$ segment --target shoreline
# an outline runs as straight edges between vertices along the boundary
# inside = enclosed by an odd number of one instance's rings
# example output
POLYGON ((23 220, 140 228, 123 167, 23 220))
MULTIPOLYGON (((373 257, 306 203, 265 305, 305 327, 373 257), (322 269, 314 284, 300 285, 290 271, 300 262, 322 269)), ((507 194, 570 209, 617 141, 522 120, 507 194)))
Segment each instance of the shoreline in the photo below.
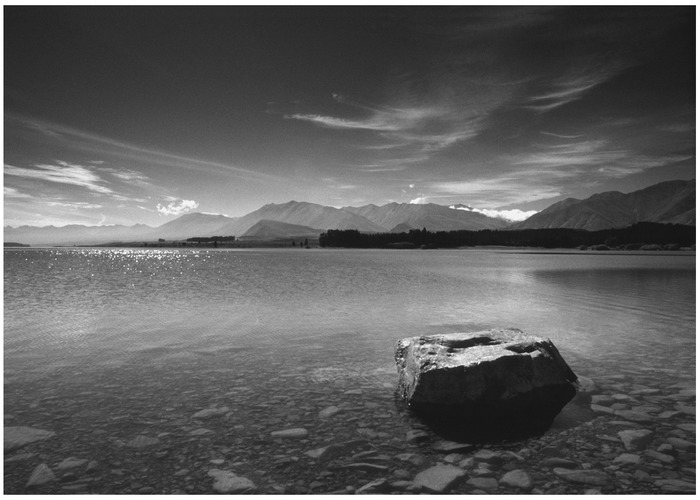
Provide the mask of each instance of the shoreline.
POLYGON ((377 251, 473 251, 486 251, 509 254, 560 255, 645 255, 668 256, 696 256, 696 250, 683 248, 676 250, 627 250, 619 249, 599 250, 571 248, 557 248, 487 245, 467 246, 452 248, 433 248, 429 249, 413 248, 371 248, 300 246, 293 247, 289 245, 276 243, 255 245, 222 245, 218 246, 196 245, 186 246, 162 244, 157 243, 149 246, 121 244, 109 245, 89 245, 55 246, 47 245, 25 246, 5 246, 4 251, 14 251, 52 249, 137 249, 141 250, 168 249, 193 250, 217 250, 221 251, 232 250, 253 250, 257 249, 280 250, 327 250, 332 251, 341 250, 362 251, 366 250, 377 251))

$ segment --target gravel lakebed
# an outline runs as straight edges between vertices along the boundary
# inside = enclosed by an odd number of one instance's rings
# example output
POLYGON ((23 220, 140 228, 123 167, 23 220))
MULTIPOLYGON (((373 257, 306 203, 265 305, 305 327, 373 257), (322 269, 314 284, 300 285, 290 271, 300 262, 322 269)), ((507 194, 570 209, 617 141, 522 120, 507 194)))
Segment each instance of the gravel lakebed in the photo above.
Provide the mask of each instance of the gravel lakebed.
POLYGON ((408 413, 394 394, 396 374, 394 367, 338 366, 290 369, 289 360, 270 361, 263 372, 258 362, 238 352, 234 368, 229 357, 205 352, 148 366, 139 362, 98 370, 66 366, 59 375, 5 370, 5 435, 4 494, 205 494, 228 493, 281 494, 407 494, 430 493, 475 494, 660 494, 695 493, 695 375, 642 367, 612 373, 575 370, 588 378, 585 389, 545 434, 512 442, 462 443, 450 440, 408 413))

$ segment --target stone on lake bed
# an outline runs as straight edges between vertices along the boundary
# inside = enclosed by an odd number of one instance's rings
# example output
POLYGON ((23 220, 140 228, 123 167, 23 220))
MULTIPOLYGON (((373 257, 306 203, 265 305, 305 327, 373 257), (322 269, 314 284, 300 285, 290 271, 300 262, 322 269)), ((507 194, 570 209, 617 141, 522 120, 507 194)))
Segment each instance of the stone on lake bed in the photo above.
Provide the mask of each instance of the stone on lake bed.
POLYGON ((683 431, 689 432, 693 432, 694 433, 696 429, 696 427, 694 423, 683 423, 676 425, 677 428, 683 431))
POLYGON ((575 470, 560 468, 554 468, 553 471, 557 476, 569 482, 570 482, 595 486, 604 486, 610 483, 610 479, 608 475, 601 471, 593 469, 579 469, 575 470))
POLYGON ((329 406, 319 412, 319 417, 322 419, 330 418, 341 411, 337 406, 329 406))
POLYGON ((467 483, 476 488, 486 491, 492 491, 498 489, 498 482, 496 479, 489 477, 473 477, 466 481, 467 483))
POLYGON ((195 436, 195 437, 199 436, 203 436, 215 433, 212 430, 204 428, 199 428, 194 430, 193 430, 188 433, 191 436, 195 436))
POLYGON ((36 453, 21 453, 4 459, 4 463, 9 463, 31 459, 37 455, 36 453))
POLYGON ((194 414, 191 418, 200 419, 206 419, 220 417, 224 415, 230 411, 230 407, 225 406, 218 408, 210 408, 202 410, 194 414))
POLYGON ((645 453, 646 456, 664 464, 672 464, 677 460, 673 456, 653 450, 646 450, 645 453))
POLYGON ((654 419, 647 413, 642 411, 636 410, 615 410, 614 414, 627 420, 638 423, 646 424, 651 423, 654 419))
POLYGON ((36 441, 47 439, 55 435, 55 432, 45 430, 41 429, 23 426, 4 426, 4 452, 11 451, 36 441))
POLYGON ((373 494, 380 493, 385 491, 389 488, 389 484, 387 478, 381 478, 370 482, 357 489, 354 494, 373 494))
POLYGON ((465 452, 470 451, 474 449, 475 445, 468 443, 463 443, 445 440, 441 440, 432 444, 431 448, 436 451, 444 453, 465 452))
POLYGON ((661 419, 666 420, 677 416, 681 414, 681 412, 668 410, 664 411, 657 415, 657 419, 661 419))
POLYGON ((653 483, 660 488, 662 492, 667 493, 696 493, 696 487, 695 483, 676 479, 663 479, 661 480, 657 480, 653 483))
POLYGON ((82 467, 84 465, 88 463, 88 459, 81 459, 74 457, 69 457, 60 462, 56 467, 57 470, 66 470, 74 468, 82 467))
POLYGON ((56 480, 56 477, 53 472, 46 463, 42 463, 35 468, 32 473, 26 485, 27 488, 43 485, 56 480))
POLYGON ((208 475, 216 480, 215 481, 213 487, 214 490, 220 493, 229 494, 241 494, 253 492, 256 488, 255 484, 250 479, 237 475, 230 471, 215 469, 208 470, 208 475))
POLYGON ((367 472, 389 472, 389 467, 372 463, 360 462, 351 463, 340 466, 338 468, 349 470, 357 470, 367 472))
POLYGON ((547 426, 577 392, 577 377, 563 359, 551 341, 526 334, 516 329, 494 329, 483 332, 443 334, 408 338, 398 341, 395 353, 399 376, 398 391, 413 410, 430 416, 472 421, 488 425, 498 421, 509 421, 521 424, 534 423, 547 426))
POLYGON ((299 439, 304 438, 308 436, 308 430, 301 428, 291 428, 293 429, 288 429, 277 431, 270 432, 273 438, 280 438, 299 439))
POLYGON ((531 476, 525 471, 520 469, 516 469, 506 473, 500 480, 499 483, 508 486, 525 490, 531 490, 534 486, 534 482, 531 476))
POLYGON ((692 449, 696 446, 693 442, 678 438, 671 437, 667 439, 667 442, 675 448, 683 451, 687 451, 692 449))
POLYGON ((632 430, 619 431, 618 435, 622 441, 627 451, 644 450, 652 440, 653 436, 653 432, 651 430, 643 429, 636 429, 632 430))
POLYGON ((696 407, 694 406, 679 404, 674 406, 675 409, 680 412, 683 413, 690 415, 695 415, 696 413, 696 407))
POLYGON ((615 458, 612 462, 625 465, 626 464, 630 464, 634 465, 639 464, 641 460, 640 456, 635 454, 623 453, 615 458))
POLYGON ((593 412, 597 413, 601 413, 613 415, 615 414, 615 410, 606 406, 599 405, 595 404, 591 404, 590 407, 593 412))
POLYGON ((593 404, 606 406, 611 404, 615 402, 615 400, 612 396, 606 395, 593 395, 591 398, 591 403, 593 404))
POLYGON ((458 467, 451 465, 437 465, 416 474, 413 483, 434 493, 443 493, 449 490, 455 483, 466 475, 466 471, 458 467))
POLYGON ((408 442, 416 442, 421 441, 428 440, 430 436, 427 432, 419 429, 414 429, 407 431, 405 439, 408 442))
POLYGON ((144 448, 150 446, 156 445, 160 442, 157 438, 153 438, 141 435, 140 435, 126 443, 126 446, 134 448, 144 448))
POLYGON ((415 466, 420 467, 426 463, 426 458, 418 454, 414 453, 403 453, 395 456, 396 459, 407 462, 411 463, 415 466))
POLYGON ((492 450, 486 449, 482 449, 473 455, 473 458, 478 461, 490 464, 498 464, 504 461, 503 460, 501 453, 492 450))

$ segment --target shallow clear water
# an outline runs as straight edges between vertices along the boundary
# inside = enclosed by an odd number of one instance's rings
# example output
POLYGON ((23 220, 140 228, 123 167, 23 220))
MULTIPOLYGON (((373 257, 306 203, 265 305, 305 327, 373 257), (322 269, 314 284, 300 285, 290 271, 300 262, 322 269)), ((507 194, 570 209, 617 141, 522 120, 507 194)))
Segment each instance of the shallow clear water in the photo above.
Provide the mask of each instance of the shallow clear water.
MULTIPOLYGON (((343 406, 348 430, 392 441, 392 432, 371 430, 370 420, 397 418, 393 389, 397 380, 392 353, 397 339, 422 334, 513 327, 551 339, 576 373, 598 379, 622 374, 649 374, 643 382, 666 387, 695 377, 695 255, 564 253, 480 250, 430 251, 333 250, 245 250, 17 249, 4 253, 4 333, 5 411, 16 425, 52 426, 70 437, 78 450, 89 445, 79 435, 105 431, 111 435, 106 445, 116 446, 137 434, 186 433, 194 411, 225 404, 233 410, 228 423, 239 430, 229 443, 250 461, 259 452, 252 444, 272 431, 292 426, 313 429, 308 448, 337 439, 338 428, 319 421, 317 412, 330 405, 343 406)), ((407 428, 395 423, 397 437, 407 428)))
POLYGON ((294 358, 303 357, 306 368, 358 363, 379 368, 392 367, 393 346, 398 338, 428 333, 476 330, 493 327, 515 327, 540 336, 550 337, 572 364, 658 367, 694 371, 695 321, 695 256, 516 253, 480 251, 289 251, 273 250, 223 251, 51 249, 5 251, 5 368, 32 376, 49 375, 54 370, 128 364, 137 359, 157 362, 197 351, 249 348, 244 355, 264 362, 279 351, 295 351, 294 358))

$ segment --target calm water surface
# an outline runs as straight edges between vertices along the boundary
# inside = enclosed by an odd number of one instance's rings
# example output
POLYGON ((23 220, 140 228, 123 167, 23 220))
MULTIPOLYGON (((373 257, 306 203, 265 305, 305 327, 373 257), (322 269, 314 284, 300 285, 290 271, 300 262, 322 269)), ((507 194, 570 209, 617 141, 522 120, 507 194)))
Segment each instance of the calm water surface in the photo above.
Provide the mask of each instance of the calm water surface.
POLYGON ((581 369, 598 366, 669 368, 685 371, 695 370, 695 257, 689 256, 516 253, 480 251, 449 251, 413 252, 329 250, 299 251, 264 250, 222 251, 50 249, 6 251, 4 283, 5 369, 21 378, 51 375, 73 367, 82 369, 142 363, 172 363, 195 353, 245 350, 245 358, 259 360, 261 370, 281 353, 290 358, 287 370, 357 364, 378 368, 393 367, 392 352, 396 340, 405 336, 512 326, 553 340, 569 361, 581 369))
POLYGON ((393 390, 397 378, 392 353, 396 339, 423 334, 514 327, 552 340, 577 374, 596 378, 648 373, 647 381, 665 387, 695 378, 695 255, 561 253, 492 251, 257 250, 17 249, 4 252, 4 351, 5 411, 16 425, 34 425, 73 434, 76 450, 89 445, 77 435, 107 432, 106 444, 118 447, 136 434, 170 436, 197 428, 189 417, 203 408, 225 405, 232 409, 227 422, 238 430, 224 449, 210 450, 212 457, 238 445, 240 458, 270 431, 291 427, 312 429, 309 447, 333 441, 339 429, 318 419, 318 412, 331 404, 345 410, 345 427, 368 438, 393 439, 387 430, 372 430, 371 419, 395 417, 393 390))

